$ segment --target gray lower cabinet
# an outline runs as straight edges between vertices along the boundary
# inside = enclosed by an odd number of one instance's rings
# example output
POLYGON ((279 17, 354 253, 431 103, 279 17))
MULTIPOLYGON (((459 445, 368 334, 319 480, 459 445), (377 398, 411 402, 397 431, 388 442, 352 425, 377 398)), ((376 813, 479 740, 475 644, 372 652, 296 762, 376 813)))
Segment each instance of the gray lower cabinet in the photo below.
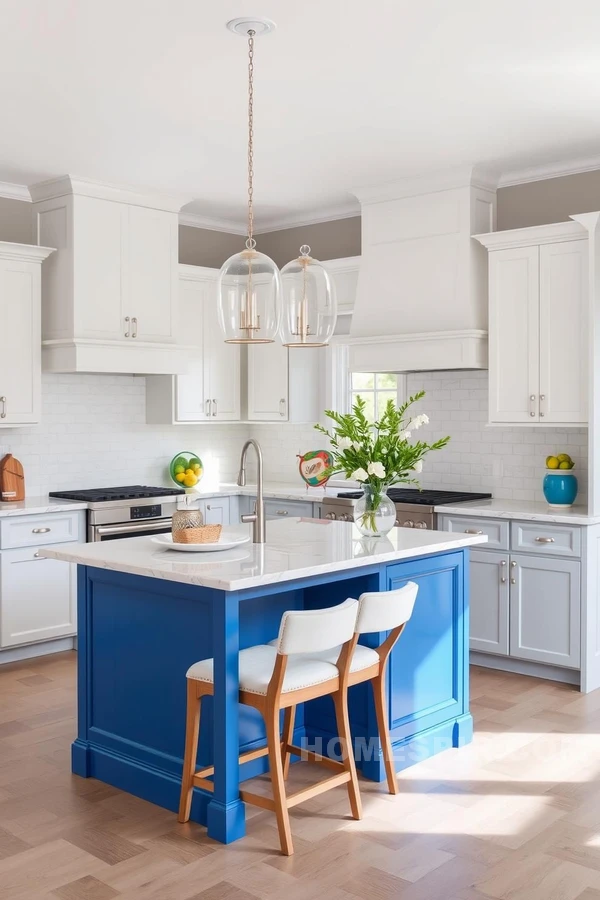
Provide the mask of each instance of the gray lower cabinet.
POLYGON ((480 651, 508 655, 509 651, 509 602, 508 555, 486 550, 472 549, 470 559, 470 649, 480 651))
POLYGON ((226 496, 224 497, 216 497, 201 501, 198 506, 202 512, 205 524, 211 524, 230 525, 230 497, 226 496))
POLYGON ((580 563, 574 560, 554 559, 526 554, 510 554, 510 656, 538 662, 576 668, 580 665, 580 563))
POLYGON ((307 517, 309 518, 313 516, 313 505, 312 501, 289 500, 281 500, 269 498, 265 500, 265 511, 267 519, 277 519, 291 517, 307 517))

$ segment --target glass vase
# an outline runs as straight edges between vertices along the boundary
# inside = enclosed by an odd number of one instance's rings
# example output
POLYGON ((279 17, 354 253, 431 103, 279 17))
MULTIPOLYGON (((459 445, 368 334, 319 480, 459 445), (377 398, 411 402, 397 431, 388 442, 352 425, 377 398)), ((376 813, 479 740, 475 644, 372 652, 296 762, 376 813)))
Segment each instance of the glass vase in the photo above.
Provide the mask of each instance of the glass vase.
POLYGON ((394 504, 387 495, 387 485, 378 488, 371 485, 363 485, 364 495, 357 501, 354 511, 354 517, 355 523, 362 534, 368 537, 380 537, 386 535, 394 527, 396 519, 396 510, 394 504))

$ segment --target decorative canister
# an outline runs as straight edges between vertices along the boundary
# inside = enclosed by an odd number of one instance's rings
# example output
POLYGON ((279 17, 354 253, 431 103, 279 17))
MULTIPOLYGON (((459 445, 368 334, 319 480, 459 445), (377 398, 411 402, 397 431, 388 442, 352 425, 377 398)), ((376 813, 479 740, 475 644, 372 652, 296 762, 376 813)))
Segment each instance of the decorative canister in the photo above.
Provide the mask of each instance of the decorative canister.
POLYGON ((548 505, 554 507, 568 507, 572 506, 576 498, 578 490, 578 484, 577 479, 572 470, 548 470, 544 478, 543 485, 543 492, 548 505))
POLYGON ((188 507, 174 511, 172 519, 172 538, 175 543, 197 544, 202 543, 213 543, 219 541, 222 525, 204 525, 201 510, 188 507))

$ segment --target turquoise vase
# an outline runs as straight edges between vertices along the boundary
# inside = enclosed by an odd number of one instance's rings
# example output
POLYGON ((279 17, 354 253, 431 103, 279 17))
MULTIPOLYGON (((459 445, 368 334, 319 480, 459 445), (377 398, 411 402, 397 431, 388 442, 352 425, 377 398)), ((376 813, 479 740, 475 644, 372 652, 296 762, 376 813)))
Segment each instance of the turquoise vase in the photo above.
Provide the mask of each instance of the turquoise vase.
POLYGON ((547 472, 544 478, 543 485, 543 493, 548 504, 553 507, 568 507, 572 506, 576 498, 578 490, 578 484, 577 479, 571 471, 559 471, 553 470, 547 472))

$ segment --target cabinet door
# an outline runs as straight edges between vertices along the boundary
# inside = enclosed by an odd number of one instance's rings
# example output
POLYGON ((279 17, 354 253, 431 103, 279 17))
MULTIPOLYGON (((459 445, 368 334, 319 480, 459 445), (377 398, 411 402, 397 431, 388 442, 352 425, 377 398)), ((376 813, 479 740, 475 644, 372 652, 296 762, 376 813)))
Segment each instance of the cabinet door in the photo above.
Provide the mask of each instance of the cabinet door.
POLYGON ((76 632, 76 567, 66 562, 38 557, 34 548, 2 551, 0 555, 0 644, 3 648, 71 635, 76 632))
POLYGON ((470 649, 507 655, 509 651, 509 610, 508 555, 480 550, 472 550, 470 558, 470 649))
POLYGON ((230 525, 230 497, 218 497, 202 501, 200 505, 203 515, 205 524, 213 524, 230 525))
POLYGON ((190 365, 191 373, 187 375, 175 376, 174 390, 175 394, 175 420, 179 422, 196 422, 210 418, 209 394, 204 354, 204 315, 212 285, 209 281, 180 278, 178 284, 178 311, 177 318, 178 326, 177 337, 179 345, 192 347, 190 365))
POLYGON ((1 260, 0 265, 0 397, 4 398, 0 403, 0 425, 16 425, 38 422, 40 417, 41 371, 40 266, 17 261, 1 260))
POLYGON ((127 208, 124 204, 87 197, 78 196, 73 199, 74 221, 73 227, 77 236, 77 243, 73 254, 74 274, 73 290, 75 299, 74 316, 75 337, 125 341, 128 328, 123 318, 129 314, 124 308, 126 287, 124 277, 124 266, 127 236, 127 208))
POLYGON ((491 423, 523 423, 539 421, 539 248, 535 246, 494 251, 489 254, 489 417, 491 423))
POLYGON ((140 207, 129 207, 128 214, 126 265, 127 281, 126 314, 138 321, 132 324, 132 339, 154 342, 169 342, 174 340, 175 330, 175 303, 177 287, 178 265, 177 253, 178 241, 178 217, 173 213, 140 207))
MULTIPOLYGON (((288 421, 288 406, 289 350, 277 341, 272 343, 248 348, 248 419, 259 421, 288 421)), ((296 350, 300 355, 304 350, 296 350)))
POLYGON ((213 419, 228 421, 235 421, 241 418, 240 401, 240 345, 225 343, 218 319, 216 288, 212 287, 206 298, 204 312, 204 344, 205 374, 209 392, 208 396, 211 401, 210 414, 213 419))
POLYGON ((265 514, 267 519, 280 519, 292 517, 300 517, 309 518, 313 517, 313 505, 312 501, 296 501, 272 499, 267 499, 265 502, 265 514))
POLYGON ((540 420, 551 423, 588 424, 587 369, 587 359, 589 342, 587 305, 588 241, 582 240, 543 245, 540 249, 540 420))
POLYGON ((580 563, 572 560, 553 559, 522 554, 512 554, 510 564, 510 656, 567 667, 578 667, 580 663, 580 563))

